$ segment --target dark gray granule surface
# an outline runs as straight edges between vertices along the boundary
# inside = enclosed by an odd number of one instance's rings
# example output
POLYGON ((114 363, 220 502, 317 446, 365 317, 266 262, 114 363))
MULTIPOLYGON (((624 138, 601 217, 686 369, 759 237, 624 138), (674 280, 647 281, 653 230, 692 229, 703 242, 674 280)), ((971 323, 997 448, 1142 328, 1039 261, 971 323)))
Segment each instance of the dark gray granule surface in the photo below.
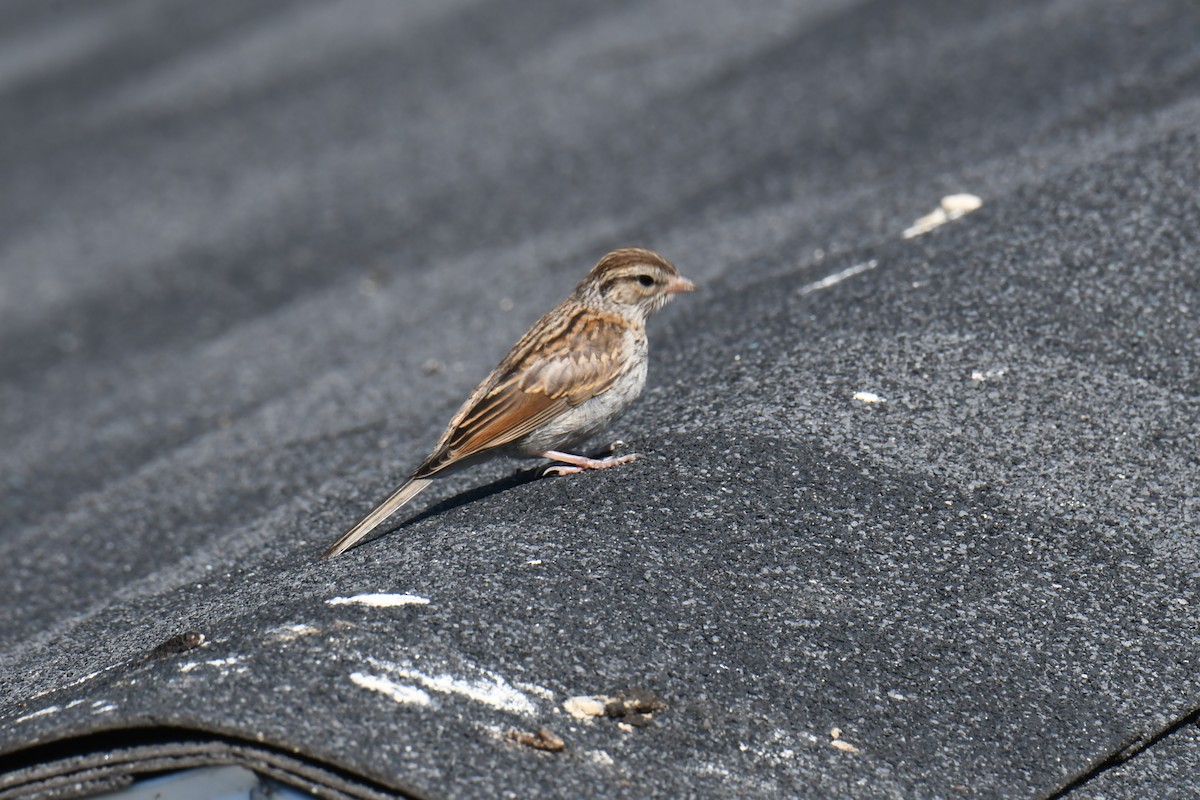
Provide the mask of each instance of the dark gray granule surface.
POLYGON ((0 151, 0 575, 7 600, 0 624, 0 753, 99 730, 164 725, 262 743, 428 796, 827 797, 1182 797, 1200 762, 1193 724, 1165 732, 1200 706, 1200 499, 1200 8, 1189 2, 696 2, 132 3, 7 3, 0 17, 0 151), (605 250, 633 243, 657 248, 703 286, 651 322, 651 379, 645 395, 614 431, 644 458, 617 471, 534 481, 525 463, 495 461, 437 483, 370 542, 327 564, 318 554, 420 461, 461 399, 538 315, 562 298, 605 250), (568 715, 567 698, 640 688, 666 701, 647 726, 568 715), (956 191, 981 196, 981 209, 913 239, 900 232, 956 191), (567 743, 564 752, 541 752, 507 738, 545 726, 567 743), (430 601, 385 608, 329 600, 387 592, 430 601), (206 635, 201 648, 144 656, 188 628, 206 635), (1138 740, 1152 743, 1125 764, 1097 769, 1138 740))

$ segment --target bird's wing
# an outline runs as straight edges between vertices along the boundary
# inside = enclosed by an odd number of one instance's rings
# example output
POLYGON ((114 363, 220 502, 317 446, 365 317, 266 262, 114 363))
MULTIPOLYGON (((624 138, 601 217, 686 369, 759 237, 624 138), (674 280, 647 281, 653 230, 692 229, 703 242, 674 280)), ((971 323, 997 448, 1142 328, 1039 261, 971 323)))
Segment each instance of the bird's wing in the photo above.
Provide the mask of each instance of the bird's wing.
POLYGON ((518 440, 569 408, 574 407, 606 390, 629 366, 621 355, 629 324, 618 316, 584 312, 577 306, 565 304, 541 319, 514 347, 492 374, 478 387, 451 422, 438 446, 412 476, 425 479, 465 459, 518 440))

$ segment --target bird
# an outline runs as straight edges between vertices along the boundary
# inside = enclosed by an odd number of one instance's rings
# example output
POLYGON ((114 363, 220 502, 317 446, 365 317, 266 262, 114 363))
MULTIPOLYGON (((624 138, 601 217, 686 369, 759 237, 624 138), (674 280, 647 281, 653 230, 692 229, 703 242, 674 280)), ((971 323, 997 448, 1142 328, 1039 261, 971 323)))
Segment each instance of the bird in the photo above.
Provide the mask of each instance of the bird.
POLYGON ((326 560, 340 555, 360 541, 439 477, 496 456, 552 459, 553 463, 542 475, 565 475, 613 467, 637 459, 636 453, 594 458, 567 452, 605 430, 641 394, 647 374, 646 319, 680 293, 694 291, 697 286, 657 252, 640 248, 621 248, 602 257, 566 300, 539 319, 473 392, 452 419, 434 449, 399 488, 340 537, 321 557, 326 560))

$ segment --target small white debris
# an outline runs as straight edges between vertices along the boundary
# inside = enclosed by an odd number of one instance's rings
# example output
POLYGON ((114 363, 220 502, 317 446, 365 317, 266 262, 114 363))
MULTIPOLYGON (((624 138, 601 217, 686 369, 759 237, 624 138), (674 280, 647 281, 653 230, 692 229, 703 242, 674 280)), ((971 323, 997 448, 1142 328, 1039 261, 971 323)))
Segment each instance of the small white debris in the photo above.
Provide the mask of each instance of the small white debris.
POLYGON ((327 604, 336 605, 358 604, 373 607, 396 607, 408 605, 426 605, 430 603, 430 599, 411 594, 393 594, 378 593, 374 594, 364 594, 347 597, 337 597, 327 600, 327 604))
POLYGON ((426 706, 431 705, 432 701, 429 695, 420 688, 399 684, 386 677, 369 675, 361 672, 354 672, 349 677, 352 682, 361 687, 384 694, 396 702, 402 704, 410 704, 426 706))
POLYGON ((976 382, 982 382, 1003 376, 1008 371, 1004 368, 996 368, 984 371, 976 370, 972 371, 970 378, 976 382))
POLYGON ((856 275, 877 268, 879 261, 872 259, 868 261, 860 263, 816 281, 803 286, 799 291, 799 295, 805 295, 834 286, 846 279, 856 275))
POLYGON ((912 238, 926 233, 952 220, 956 219, 981 207, 982 201, 979 197, 966 193, 945 196, 941 199, 939 207, 932 212, 918 219, 908 228, 904 230, 902 235, 904 239, 912 238))
POLYGON ((563 703, 563 709, 572 716, 578 719, 586 719, 604 715, 606 703, 611 699, 605 696, 579 696, 570 698, 563 703))
POLYGON ((595 763, 602 766, 612 766, 615 762, 613 758, 606 752, 601 750, 592 750, 585 753, 588 758, 595 763))
POLYGON ((527 561, 527 565, 533 566, 537 566, 543 563, 543 559, 531 559, 527 561))
POLYGON ((853 396, 854 400, 870 404, 882 403, 886 402, 886 399, 872 392, 866 391, 858 391, 853 396))
POLYGON ((829 733, 831 740, 830 744, 834 747, 844 752, 855 753, 861 753, 860 749, 842 739, 842 730, 838 727, 832 727, 829 733))
POLYGON ((908 697, 905 695, 895 690, 889 690, 886 695, 891 699, 897 701, 907 701, 908 697))
POLYGON ((696 765, 696 773, 703 775, 712 775, 727 779, 731 777, 730 771, 724 767, 708 762, 702 762, 696 765))
POLYGON ((953 219, 964 214, 969 213, 981 207, 982 201, 980 197, 967 193, 961 193, 943 197, 940 203, 942 209, 953 219))

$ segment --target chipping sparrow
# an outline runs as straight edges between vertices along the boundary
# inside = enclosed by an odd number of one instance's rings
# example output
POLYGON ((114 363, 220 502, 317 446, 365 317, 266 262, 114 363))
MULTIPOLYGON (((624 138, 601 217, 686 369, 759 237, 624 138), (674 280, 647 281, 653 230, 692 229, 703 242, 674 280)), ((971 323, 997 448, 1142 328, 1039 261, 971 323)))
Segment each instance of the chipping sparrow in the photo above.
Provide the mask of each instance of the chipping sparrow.
POLYGON ((516 344, 455 415, 436 447, 403 485, 334 543, 322 558, 338 556, 378 526, 437 477, 496 455, 549 458, 561 463, 547 469, 547 473, 561 475, 615 466, 636 459, 636 453, 595 459, 564 452, 606 429, 641 392, 647 372, 646 317, 663 307, 677 293, 695 290, 694 284, 680 275, 674 266, 653 251, 631 248, 617 250, 603 257, 565 301, 542 317, 516 344))

